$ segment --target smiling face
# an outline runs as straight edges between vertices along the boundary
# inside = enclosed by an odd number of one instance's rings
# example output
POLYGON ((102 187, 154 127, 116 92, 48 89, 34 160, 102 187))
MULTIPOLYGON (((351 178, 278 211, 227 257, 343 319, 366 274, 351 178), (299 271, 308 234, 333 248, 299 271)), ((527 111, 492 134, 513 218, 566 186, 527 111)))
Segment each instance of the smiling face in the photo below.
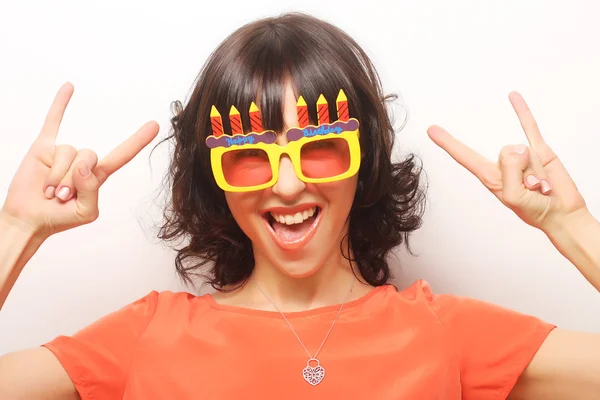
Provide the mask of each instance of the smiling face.
MULTIPOLYGON (((347 222, 357 185, 358 175, 339 181, 315 184, 302 182, 297 176, 288 155, 283 155, 280 160, 279 178, 273 187, 251 192, 225 192, 227 204, 239 226, 251 240, 256 264, 266 264, 291 277, 299 278, 309 276, 317 272, 325 264, 347 264, 340 251, 340 244, 347 231, 347 222)), ((286 128, 299 126, 296 105, 297 101, 291 82, 287 80, 284 93, 283 118, 286 128)), ((287 143, 286 135, 278 134, 277 143, 282 146, 287 143)))

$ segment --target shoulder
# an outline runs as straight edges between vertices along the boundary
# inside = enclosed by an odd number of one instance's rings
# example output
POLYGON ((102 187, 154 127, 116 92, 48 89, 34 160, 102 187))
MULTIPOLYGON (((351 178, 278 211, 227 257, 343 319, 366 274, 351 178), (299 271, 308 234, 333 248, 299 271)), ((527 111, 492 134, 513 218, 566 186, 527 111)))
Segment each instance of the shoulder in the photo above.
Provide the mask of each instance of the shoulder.
POLYGON ((466 309, 470 310, 479 308, 498 307, 498 306, 478 299, 455 294, 443 293, 438 293, 434 291, 428 281, 421 279, 416 281, 408 287, 398 292, 402 297, 409 301, 424 302, 428 304, 434 311, 439 312, 455 309, 466 309))
POLYGON ((414 282, 408 287, 397 292, 399 295, 408 300, 419 301, 424 301, 430 303, 434 300, 434 295, 431 286, 425 279, 421 279, 414 282))
POLYGON ((436 301, 436 296, 433 292, 428 282, 424 280, 419 280, 404 288, 389 284, 378 287, 370 293, 362 298, 364 301, 361 310, 372 317, 374 315, 381 315, 384 322, 391 315, 396 316, 406 323, 408 321, 413 325, 425 323, 430 324, 439 324, 438 319, 431 305, 436 301))
POLYGON ((162 291, 153 290, 144 296, 133 301, 120 309, 120 314, 127 315, 145 315, 153 319, 160 318, 160 320, 177 318, 192 312, 196 313, 200 310, 208 308, 206 299, 206 295, 195 295, 191 293, 181 291, 177 292, 168 290, 162 291))
POLYGON ((169 304, 186 304, 194 301, 198 299, 202 299, 204 297, 201 295, 195 295, 191 293, 183 291, 172 291, 168 290, 160 291, 152 290, 147 296, 156 298, 156 301, 162 305, 169 304))
POLYGON ((418 280, 409 287, 397 293, 410 302, 426 304, 446 330, 466 339, 466 343, 475 336, 484 332, 488 335, 493 334, 504 334, 508 337, 517 332, 536 331, 543 335, 548 333, 555 325, 547 323, 532 315, 514 310, 501 305, 470 297, 455 294, 435 293, 427 281, 423 280, 418 280))
POLYGON ((417 304, 425 306, 430 309, 443 324, 449 324, 456 322, 461 324, 466 323, 482 322, 487 319, 518 319, 524 315, 499 305, 474 298, 455 294, 441 293, 435 293, 430 284, 425 280, 421 279, 416 281, 408 287, 397 292, 397 297, 416 305, 417 304))
POLYGON ((167 290, 163 291, 152 291, 149 295, 156 303, 157 310, 186 309, 196 309, 208 307, 207 295, 196 295, 188 292, 180 291, 174 291, 167 290))
POLYGON ((432 288, 428 281, 421 279, 414 282, 410 286, 403 288, 405 289, 394 290, 394 286, 389 285, 389 291, 393 298, 397 301, 415 306, 420 306, 433 309, 437 306, 440 301, 444 302, 446 297, 451 295, 442 295, 434 293, 432 288))

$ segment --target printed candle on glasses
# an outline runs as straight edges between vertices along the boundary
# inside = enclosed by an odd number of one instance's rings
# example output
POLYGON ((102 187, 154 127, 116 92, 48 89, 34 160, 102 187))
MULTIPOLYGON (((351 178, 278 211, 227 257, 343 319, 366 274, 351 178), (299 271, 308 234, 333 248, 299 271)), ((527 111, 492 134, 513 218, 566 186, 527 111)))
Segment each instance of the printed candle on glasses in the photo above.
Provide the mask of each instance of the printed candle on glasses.
POLYGON ((215 137, 219 137, 223 135, 224 134, 221 116, 220 114, 214 105, 213 105, 211 109, 210 115, 210 119, 212 130, 212 135, 215 137))
POLYGON ((306 102, 302 96, 300 96, 297 102, 297 114, 300 128, 303 128, 309 125, 309 119, 307 103, 306 102))
POLYGON ((318 99, 317 103, 318 123, 319 125, 327 123, 329 123, 329 112, 328 105, 327 101, 323 95, 324 94, 321 94, 318 99))
POLYGON ((236 107, 232 105, 229 116, 230 117, 231 133, 232 135, 241 134, 243 133, 241 118, 240 114, 236 107))
POLYGON ((252 132, 259 133, 263 131, 263 129, 261 117, 260 112, 258 108, 254 102, 252 102, 250 108, 249 112, 251 127, 252 132))
POLYGON ((348 103, 347 98, 343 90, 340 90, 340 91, 336 100, 337 110, 338 116, 338 120, 343 121, 347 121, 349 120, 349 116, 348 103))

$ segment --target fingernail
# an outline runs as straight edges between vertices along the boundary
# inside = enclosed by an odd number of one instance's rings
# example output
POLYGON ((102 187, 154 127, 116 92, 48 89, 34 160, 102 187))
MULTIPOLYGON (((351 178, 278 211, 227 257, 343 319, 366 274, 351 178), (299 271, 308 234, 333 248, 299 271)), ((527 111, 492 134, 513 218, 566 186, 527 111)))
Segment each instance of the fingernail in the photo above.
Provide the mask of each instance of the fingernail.
POLYGON ((533 175, 528 175, 526 179, 528 184, 531 186, 534 186, 541 182, 533 175))
POLYGON ((62 187, 58 192, 56 196, 60 198, 61 200, 66 201, 69 196, 70 192, 70 189, 67 187, 62 187))
POLYGON ((46 190, 45 191, 45 195, 48 199, 52 199, 55 195, 55 189, 57 189, 53 186, 48 186, 46 190))
POLYGON ((88 167, 86 166, 81 166, 83 167, 79 167, 79 171, 80 175, 84 177, 88 175, 90 171, 88 167))
POLYGON ((517 145, 513 146, 513 151, 518 154, 524 154, 526 150, 526 146, 522 145, 517 145))
POLYGON ((551 186, 549 182, 545 180, 542 180, 541 183, 541 190, 543 194, 544 194, 548 193, 551 189, 551 186))

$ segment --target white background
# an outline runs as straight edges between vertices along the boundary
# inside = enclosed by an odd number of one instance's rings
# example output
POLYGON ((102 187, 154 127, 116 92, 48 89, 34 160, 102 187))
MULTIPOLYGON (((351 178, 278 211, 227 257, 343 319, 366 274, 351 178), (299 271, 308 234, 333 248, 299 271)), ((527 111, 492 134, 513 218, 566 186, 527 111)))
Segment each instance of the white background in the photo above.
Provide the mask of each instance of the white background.
MULTIPOLYGON (((72 1, 0 2, 0 199, 4 199, 13 174, 39 129, 57 89, 67 80, 76 86, 58 138, 59 142, 95 149, 101 158, 145 122, 153 118, 161 124, 160 139, 169 132, 170 101, 185 100, 197 74, 210 52, 233 30, 257 18, 287 11, 304 11, 327 20, 347 31, 365 48, 379 70, 386 91, 402 95, 395 108, 399 126, 406 108, 410 114, 408 124, 398 135, 398 154, 414 151, 423 159, 430 185, 425 225, 412 237, 416 258, 401 250, 393 261, 397 284, 404 288, 418 278, 426 278, 436 291, 475 297, 538 316, 567 329, 600 332, 600 296, 568 261, 561 256, 542 233, 522 223, 472 176, 427 138, 426 128, 438 123, 460 139, 494 161, 504 144, 527 143, 507 96, 512 89, 520 92, 529 104, 545 138, 564 162, 596 217, 600 217, 600 188, 599 169, 600 57, 598 50, 600 6, 594 1, 464 1, 332 2, 314 1, 183 2, 107 1, 94 4, 72 1)), ((94 223, 50 238, 27 266, 0 313, 0 353, 41 344, 60 334, 70 334, 102 316, 156 289, 185 290, 174 273, 174 253, 155 239, 162 204, 157 191, 167 166, 169 146, 163 143, 150 158, 150 146, 102 187, 99 219, 94 223)))

